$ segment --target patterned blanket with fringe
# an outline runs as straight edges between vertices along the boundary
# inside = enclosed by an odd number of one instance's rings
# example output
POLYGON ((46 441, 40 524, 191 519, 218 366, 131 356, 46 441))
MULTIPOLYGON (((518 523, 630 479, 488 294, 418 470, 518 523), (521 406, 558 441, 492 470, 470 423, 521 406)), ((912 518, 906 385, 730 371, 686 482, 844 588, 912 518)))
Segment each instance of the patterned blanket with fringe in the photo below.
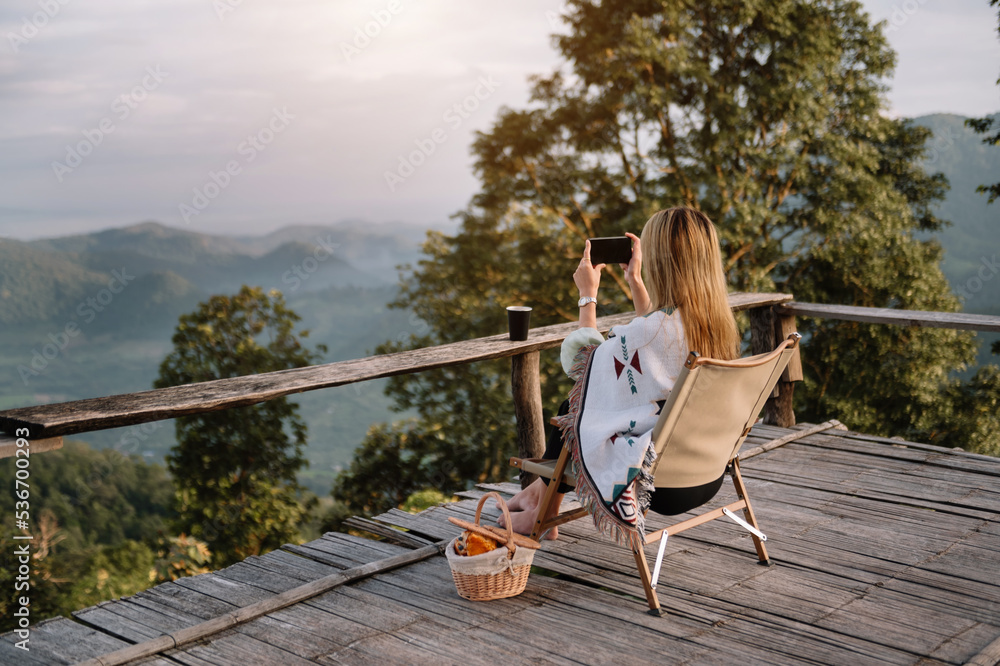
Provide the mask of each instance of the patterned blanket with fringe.
POLYGON ((565 445, 570 447, 577 484, 577 496, 593 517, 598 530, 635 549, 644 538, 644 514, 648 508, 653 485, 651 470, 656 457, 652 444, 652 432, 667 396, 680 372, 687 354, 679 313, 658 311, 611 331, 603 344, 583 346, 577 354, 570 375, 578 378, 571 392, 569 412, 558 421, 565 445))

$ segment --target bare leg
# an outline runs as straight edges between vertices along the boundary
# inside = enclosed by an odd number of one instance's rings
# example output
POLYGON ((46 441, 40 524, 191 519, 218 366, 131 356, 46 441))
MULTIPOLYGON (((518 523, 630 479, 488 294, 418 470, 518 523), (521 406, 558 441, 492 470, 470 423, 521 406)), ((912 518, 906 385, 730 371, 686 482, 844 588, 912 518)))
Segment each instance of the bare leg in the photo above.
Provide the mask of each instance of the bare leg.
MULTIPOLYGON (((514 532, 524 535, 530 535, 534 528, 539 508, 537 504, 530 509, 510 513, 511 517, 511 526, 514 532)), ((563 498, 563 494, 557 493, 546 514, 542 519, 547 520, 557 515, 563 498)), ((558 539, 558 527, 552 527, 540 538, 551 540, 558 539)), ((498 516, 498 523, 501 527, 505 527, 504 515, 498 516)), ((544 482, 538 481, 540 485, 544 488, 544 482)))
POLYGON ((540 478, 536 478, 528 487, 523 489, 507 502, 508 509, 512 512, 519 511, 533 510, 541 501, 546 487, 544 483, 540 478))

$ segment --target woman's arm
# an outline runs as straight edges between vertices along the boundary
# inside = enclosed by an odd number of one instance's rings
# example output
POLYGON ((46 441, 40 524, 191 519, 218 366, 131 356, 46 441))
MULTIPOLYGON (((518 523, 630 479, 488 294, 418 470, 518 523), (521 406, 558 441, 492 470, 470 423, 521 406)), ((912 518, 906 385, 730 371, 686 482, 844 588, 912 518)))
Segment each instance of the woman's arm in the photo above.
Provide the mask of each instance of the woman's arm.
POLYGON ((596 307, 596 300, 600 282, 601 271, 606 265, 602 263, 597 266, 592 265, 590 257, 590 241, 586 240, 584 254, 573 276, 574 281, 578 288, 581 298, 587 297, 596 299, 584 305, 580 306, 580 315, 579 324, 580 328, 596 328, 597 324, 596 307))
POLYGON ((649 297, 641 276, 642 257, 640 243, 640 239, 632 233, 625 233, 633 241, 632 258, 627 266, 622 266, 625 273, 625 280, 629 284, 636 313, 639 317, 648 313, 651 305, 649 297))

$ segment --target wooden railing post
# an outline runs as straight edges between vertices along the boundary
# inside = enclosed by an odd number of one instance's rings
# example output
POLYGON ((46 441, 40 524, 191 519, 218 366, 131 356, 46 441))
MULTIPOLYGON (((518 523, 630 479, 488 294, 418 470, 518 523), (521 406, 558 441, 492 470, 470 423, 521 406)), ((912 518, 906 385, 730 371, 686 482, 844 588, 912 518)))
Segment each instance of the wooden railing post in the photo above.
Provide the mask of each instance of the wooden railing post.
MULTIPOLYGON (((772 351, 779 343, 796 330, 794 315, 777 315, 771 306, 750 309, 749 313, 751 325, 751 353, 755 355, 772 351)), ((777 385, 773 394, 767 401, 764 408, 764 423, 786 428, 795 425, 795 417, 793 408, 794 382, 802 379, 801 360, 797 349, 777 385)))
MULTIPOLYGON (((544 423, 540 383, 540 352, 535 351, 512 356, 512 389, 519 453, 520 458, 541 458, 544 452, 545 444, 544 423)), ((527 487, 537 476, 522 471, 520 478, 522 488, 527 487)))

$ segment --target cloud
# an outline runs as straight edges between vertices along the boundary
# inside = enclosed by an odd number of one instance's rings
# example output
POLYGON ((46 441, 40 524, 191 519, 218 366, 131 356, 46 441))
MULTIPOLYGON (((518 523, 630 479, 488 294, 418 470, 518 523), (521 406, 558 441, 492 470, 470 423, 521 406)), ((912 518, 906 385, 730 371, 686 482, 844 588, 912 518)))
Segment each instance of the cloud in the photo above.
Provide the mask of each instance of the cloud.
MULTIPOLYGON (((215 172, 240 157, 239 146, 265 126, 274 109, 286 108, 297 117, 192 223, 207 232, 264 231, 289 223, 326 223, 345 218, 406 221, 426 226, 447 224, 449 215, 462 208, 476 189, 469 152, 474 131, 489 129, 500 106, 524 107, 528 96, 527 76, 551 71, 559 62, 549 40, 559 0, 516 0, 502 4, 434 2, 430 0, 370 0, 332 3, 327 0, 111 0, 95 3, 74 0, 6 0, 0 8, 0 195, 0 236, 31 238, 128 224, 148 219, 183 225, 178 209, 215 172), (445 138, 406 181, 390 192, 383 175, 439 127, 448 130, 445 138), (483 75, 502 84, 453 129, 443 119, 445 112, 472 94, 483 75), (70 173, 57 174, 52 164, 62 162, 106 121, 114 125, 70 173), (170 74, 120 116, 120 100, 142 86, 151 66, 170 74), (44 7, 60 7, 25 41, 12 40, 44 7)), ((949 0, 945 15, 927 0, 868 0, 866 4, 876 18, 890 18, 894 7, 913 2, 920 7, 890 38, 901 52, 891 100, 895 111, 907 116, 937 110, 975 114, 997 109, 995 15, 983 0, 949 0)))

